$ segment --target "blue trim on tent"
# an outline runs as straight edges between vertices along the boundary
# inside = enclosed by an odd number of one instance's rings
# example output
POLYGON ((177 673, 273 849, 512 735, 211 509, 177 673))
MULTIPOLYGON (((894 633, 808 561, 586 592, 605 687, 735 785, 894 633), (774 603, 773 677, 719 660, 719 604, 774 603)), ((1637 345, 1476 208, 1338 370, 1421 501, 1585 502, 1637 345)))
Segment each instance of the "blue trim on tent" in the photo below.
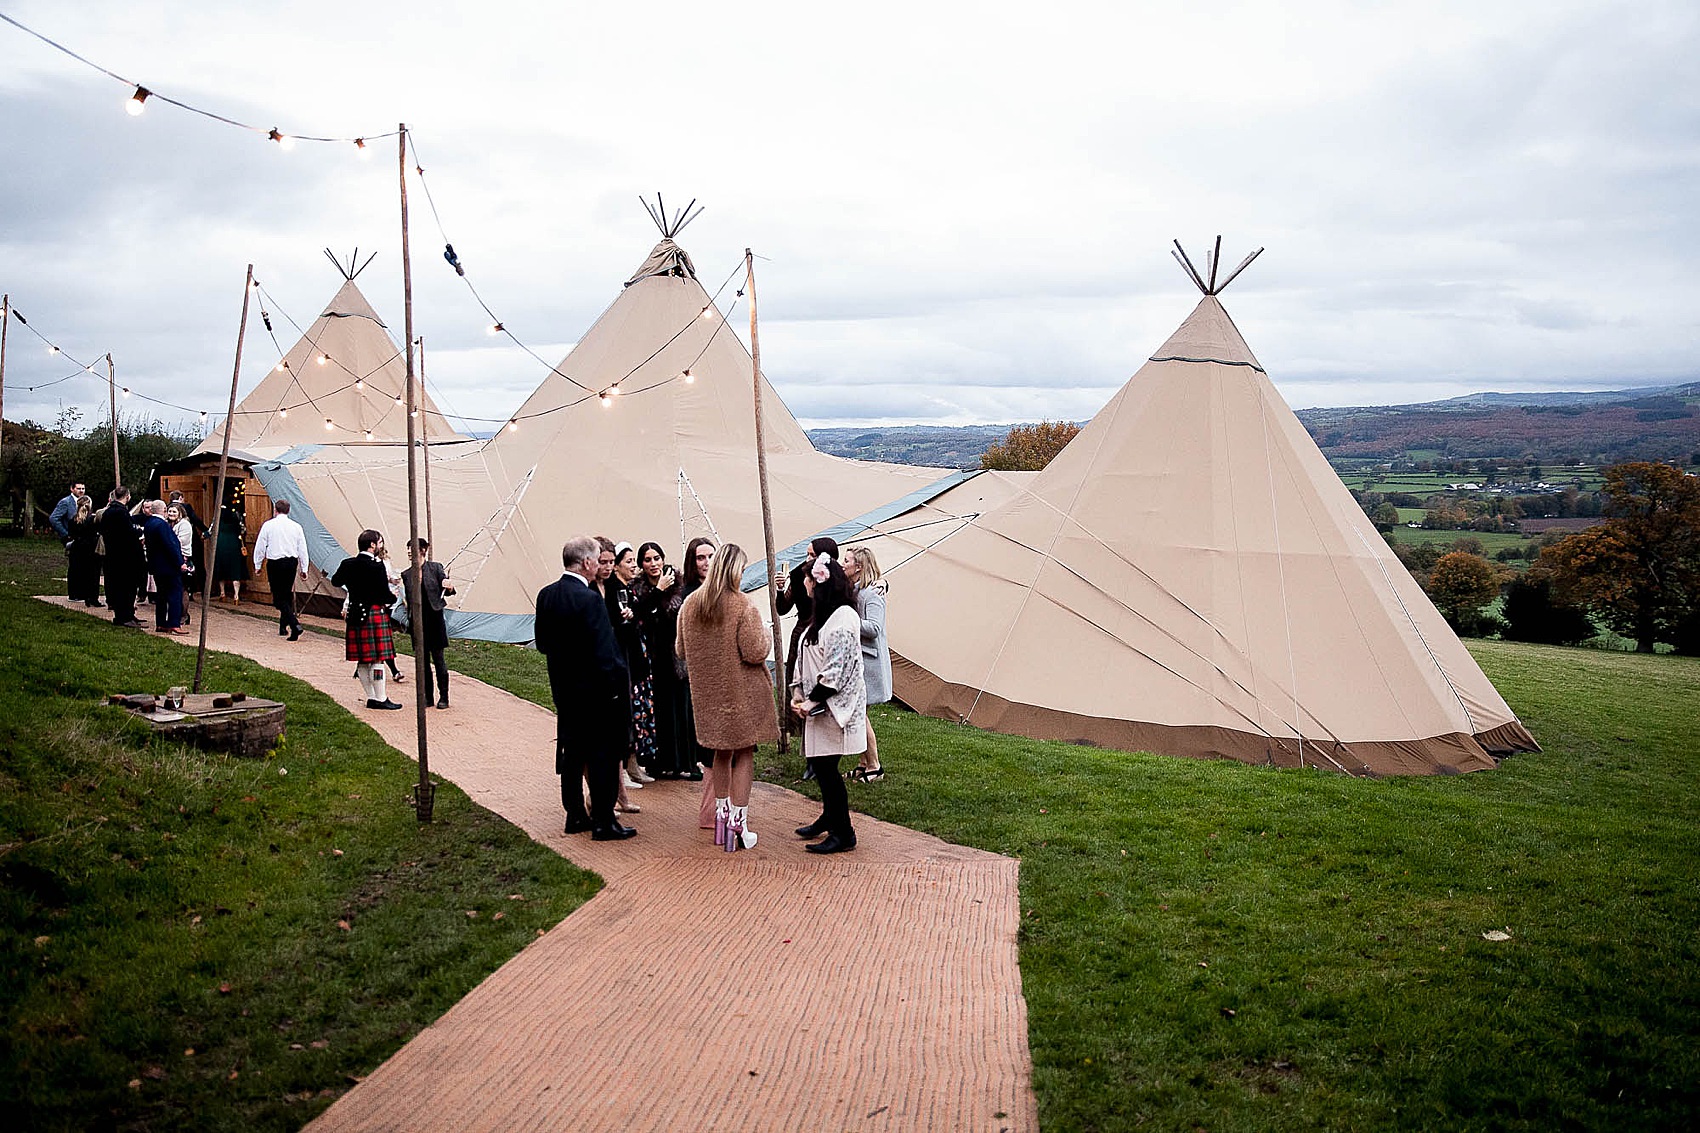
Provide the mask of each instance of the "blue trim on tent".
MULTIPOLYGON (((291 505, 290 517, 302 526, 307 540, 310 562, 327 575, 334 573, 338 565, 351 554, 330 534, 311 509, 292 474, 283 464, 281 460, 254 464, 251 468, 252 475, 260 481, 273 501, 288 500, 291 505)), ((300 450, 291 450, 286 457, 300 450)), ((299 446, 316 448, 320 446, 299 446)))
MULTIPOLYGON (((976 469, 955 472, 898 499, 855 518, 837 524, 776 552, 776 562, 797 562, 806 556, 809 545, 817 536, 828 536, 841 544, 861 536, 878 525, 930 502, 947 491, 979 475, 984 470, 976 469)), ((746 592, 763 588, 768 583, 765 558, 748 566, 742 576, 741 589, 746 592)))

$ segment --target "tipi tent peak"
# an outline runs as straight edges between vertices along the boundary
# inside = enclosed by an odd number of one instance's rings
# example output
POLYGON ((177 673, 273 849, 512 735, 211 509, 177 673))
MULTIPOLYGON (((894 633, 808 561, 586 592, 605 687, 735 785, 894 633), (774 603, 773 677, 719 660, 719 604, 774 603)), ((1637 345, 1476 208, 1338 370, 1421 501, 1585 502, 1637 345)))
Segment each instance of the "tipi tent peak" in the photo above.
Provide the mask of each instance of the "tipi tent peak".
POLYGON ((359 262, 358 247, 355 247, 346 266, 328 247, 322 250, 346 281, 351 282, 367 267, 377 254, 376 252, 371 253, 364 262, 359 262))
POLYGON ((674 240, 682 229, 699 216, 704 210, 697 206, 695 197, 682 209, 676 210, 669 219, 661 194, 657 192, 657 205, 652 208, 644 198, 640 197, 640 202, 664 238, 668 240, 674 240))
POLYGON ((1206 261, 1207 273, 1200 273, 1177 239, 1173 241, 1174 247, 1172 254, 1191 280, 1205 296, 1219 295, 1230 283, 1266 249, 1260 247, 1246 256, 1236 268, 1218 283, 1218 276, 1220 265, 1222 237, 1218 235, 1215 239, 1213 250, 1207 252, 1206 261))

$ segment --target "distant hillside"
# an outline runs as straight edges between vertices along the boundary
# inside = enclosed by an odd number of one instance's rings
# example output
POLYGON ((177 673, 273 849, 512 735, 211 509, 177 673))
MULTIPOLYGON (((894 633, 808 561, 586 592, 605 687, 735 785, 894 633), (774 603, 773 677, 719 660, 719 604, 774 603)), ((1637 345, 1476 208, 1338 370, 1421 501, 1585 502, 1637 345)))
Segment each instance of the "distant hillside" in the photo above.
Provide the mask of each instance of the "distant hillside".
MULTIPOLYGON (((1602 465, 1637 459, 1688 459, 1700 450, 1700 386, 1700 382, 1677 386, 1589 393, 1478 393, 1436 402, 1389 406, 1306 409, 1296 414, 1328 458, 1345 460, 1446 459, 1521 457, 1549 463, 1579 462, 1602 465)), ((942 467, 975 468, 987 446, 1006 437, 1011 424, 952 427, 926 425, 809 429, 810 440, 822 451, 850 458, 942 467)))
POLYGON ((852 428, 825 428, 808 430, 808 435, 817 448, 830 454, 864 460, 952 468, 978 468, 981 455, 992 443, 1003 440, 1010 430, 1011 425, 981 425, 956 427, 913 425, 864 429, 852 428))
POLYGON ((1545 395, 1480 394, 1441 402, 1413 405, 1309 409, 1297 415, 1329 458, 1392 459, 1423 452, 1431 459, 1526 457, 1548 462, 1614 463, 1626 460, 1683 457, 1700 450, 1700 382, 1653 391, 1623 391, 1603 396, 1610 400, 1583 402, 1573 400, 1580 395, 1558 395, 1572 400, 1511 404, 1509 399, 1540 397, 1545 395))

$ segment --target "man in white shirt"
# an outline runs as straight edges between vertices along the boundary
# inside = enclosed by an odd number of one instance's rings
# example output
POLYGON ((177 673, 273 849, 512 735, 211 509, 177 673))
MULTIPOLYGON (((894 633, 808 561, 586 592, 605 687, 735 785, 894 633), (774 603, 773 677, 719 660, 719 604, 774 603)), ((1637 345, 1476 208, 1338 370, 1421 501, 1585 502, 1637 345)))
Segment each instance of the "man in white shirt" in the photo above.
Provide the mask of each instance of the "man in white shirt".
POLYGON ((289 516, 291 506, 289 500, 276 500, 274 504, 274 516, 261 526, 255 543, 254 558, 256 568, 265 570, 272 596, 272 603, 279 612, 279 635, 288 634, 291 642, 300 638, 302 627, 295 610, 294 586, 297 574, 305 580, 309 561, 304 529, 289 516))

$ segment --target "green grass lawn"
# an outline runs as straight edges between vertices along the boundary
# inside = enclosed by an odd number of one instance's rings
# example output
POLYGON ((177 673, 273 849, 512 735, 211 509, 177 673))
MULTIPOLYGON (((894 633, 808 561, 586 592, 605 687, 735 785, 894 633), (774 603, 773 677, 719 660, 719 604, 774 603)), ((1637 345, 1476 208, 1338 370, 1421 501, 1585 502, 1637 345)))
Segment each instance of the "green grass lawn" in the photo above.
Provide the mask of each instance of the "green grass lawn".
MULTIPOLYGON (((1700 660, 1472 641, 1469 647, 1546 748, 1474 776, 1371 781, 1097 750, 1000 736, 884 707, 874 713, 889 778, 851 791, 858 810, 1022 860, 1020 951, 1040 1112, 1046 1130, 1690 1129, 1700 1113, 1700 660)), ((799 788, 800 759, 763 751, 763 776, 799 788)), ((512 649, 502 666, 542 669, 537 654, 512 649)), ((509 675, 473 671, 499 684, 509 675)))
POLYGON ((289 705, 286 742, 265 760, 241 760, 162 742, 99 699, 111 691, 159 691, 192 678, 194 653, 176 644, 32 601, 29 594, 59 591, 65 560, 58 543, 0 539, 0 1091, 12 1129, 297 1129, 537 935, 587 899, 600 883, 444 783, 436 791, 434 824, 421 828, 407 803, 417 768, 341 707, 303 683, 227 655, 209 654, 208 687, 276 698, 289 705))
MULTIPOLYGON (((1020 952, 1041 1121, 1047 1130, 1693 1129, 1700 1121, 1700 660, 1471 641, 1470 648, 1546 749, 1470 776, 1376 781, 1112 752, 999 736, 883 707, 874 713, 889 778, 851 791, 859 811, 1022 859, 1020 952)), ((157 1005, 148 1026, 172 1028, 147 1048, 172 1077, 141 1092, 191 1088, 178 1075, 202 1075, 178 1107, 239 1088, 256 1091, 246 1114, 308 1116, 318 1104, 277 1100, 359 1071, 360 1058, 268 1089, 203 1056, 198 1017, 209 1010, 231 1027, 236 1001, 215 991, 231 963, 247 964, 241 987, 308 949, 303 981, 273 996, 243 1041, 264 1048, 267 1076, 343 1050, 287 1052, 278 1013, 291 1023, 290 1042, 321 1029, 300 1002, 335 1002, 355 983, 369 993, 349 1025, 408 990, 400 977, 372 984, 340 967, 349 938, 319 928, 361 890, 352 876, 293 923, 317 944, 247 935, 124 1002, 157 1005)), ((16 985, 36 1004, 33 1058, 82 1060, 93 1019, 77 979, 36 974, 35 932, 65 938, 48 917, 135 921, 180 942, 254 918, 245 901, 305 882, 275 869, 204 916, 214 897, 145 891, 123 906, 95 891, 51 906, 22 927, 6 1001, 8 1037, 16 1034, 16 985), (51 1030, 53 1010, 77 1020, 51 1030)), ((320 812, 349 804, 342 782, 300 800, 292 750, 289 777, 251 794, 291 822, 288 862, 317 876, 352 866, 316 853, 348 832, 320 812)), ((319 784, 359 759, 382 763, 391 795, 405 793, 409 765, 367 753, 372 733, 326 703, 310 779, 319 784)), ((456 642, 454 663, 464 671, 548 704, 542 657, 529 650, 456 642)), ((178 816, 169 793, 135 846, 116 849, 127 863, 186 851, 149 842, 157 828, 215 830, 204 801, 178 816)), ((410 894, 395 916, 424 916, 408 948, 437 948, 495 925, 418 912, 441 898, 410 894)), ((30 807, 79 803, 80 781, 61 771, 15 791, 30 807)), ((55 711, 87 714, 80 696, 14 666, 7 676, 55 711)), ((373 1027, 372 1060, 433 1011, 373 1027)), ((131 877, 100 845, 74 860, 92 876, 131 877)), ((762 752, 763 776, 797 786, 799 758, 762 752)), ((384 806, 365 821, 396 826, 389 855, 421 838, 384 806)), ((121 1109, 133 1059, 107 1074, 103 1104, 121 1109)), ((81 618, 43 610, 41 630, 80 635, 81 618)), ((254 692, 285 680, 245 668, 254 692)), ((80 672, 86 661, 56 660, 41 673, 80 672)), ((93 624, 67 648, 106 639, 93 624)), ((157 1124, 183 1123, 183 1109, 161 1109, 157 1124)), ((63 820, 66 832, 91 820, 84 810, 63 820)))
POLYGON ((1449 545, 1462 538, 1473 538, 1480 541, 1485 555, 1491 558, 1497 551, 1507 547, 1524 548, 1533 540, 1528 536, 1516 533, 1478 532, 1459 530, 1436 530, 1396 526, 1390 533, 1396 542, 1414 546, 1435 543, 1449 545))

